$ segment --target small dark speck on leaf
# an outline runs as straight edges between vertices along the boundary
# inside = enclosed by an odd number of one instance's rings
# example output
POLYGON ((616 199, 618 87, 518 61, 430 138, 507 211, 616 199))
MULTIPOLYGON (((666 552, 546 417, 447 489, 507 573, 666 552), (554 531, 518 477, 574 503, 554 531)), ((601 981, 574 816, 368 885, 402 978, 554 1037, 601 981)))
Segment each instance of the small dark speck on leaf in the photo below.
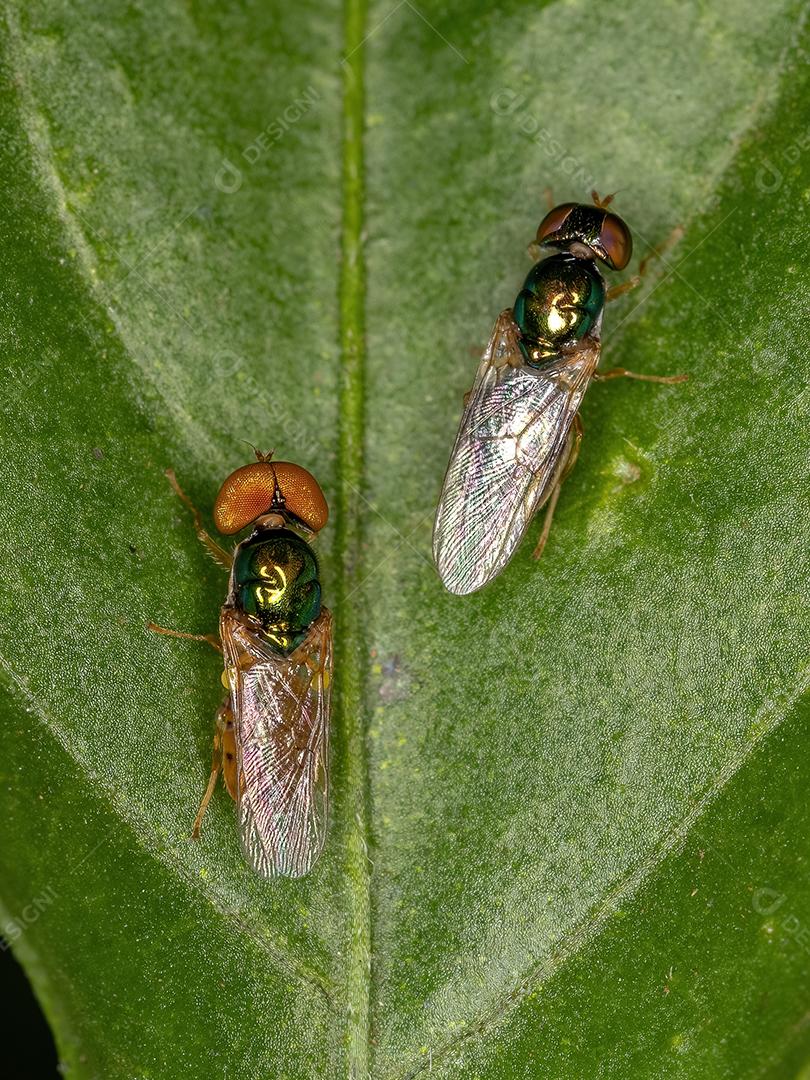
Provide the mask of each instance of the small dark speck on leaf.
POLYGON ((103 450, 95 446, 92 450, 92 456, 97 460, 102 460, 104 456, 103 450))

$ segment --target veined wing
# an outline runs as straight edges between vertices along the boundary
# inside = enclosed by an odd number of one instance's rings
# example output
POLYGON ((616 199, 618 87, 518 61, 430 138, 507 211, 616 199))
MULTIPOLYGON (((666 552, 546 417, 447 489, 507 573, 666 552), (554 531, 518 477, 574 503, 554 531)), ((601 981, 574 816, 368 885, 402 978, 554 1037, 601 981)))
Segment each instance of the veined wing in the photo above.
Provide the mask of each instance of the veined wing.
POLYGON ((241 840, 247 862, 263 877, 302 877, 312 868, 324 845, 327 820, 328 784, 328 742, 332 656, 331 614, 323 608, 302 645, 286 658, 277 656, 243 615, 226 606, 221 615, 221 633, 232 690, 235 723, 239 785, 237 812, 241 840))
POLYGON ((435 521, 433 539, 434 560, 445 587, 454 594, 468 594, 482 587, 505 566, 521 539, 533 514, 550 495, 565 464, 569 430, 599 359, 599 337, 584 338, 577 349, 539 371, 525 364, 518 343, 518 331, 509 309, 498 318, 463 415, 446 474, 435 521))

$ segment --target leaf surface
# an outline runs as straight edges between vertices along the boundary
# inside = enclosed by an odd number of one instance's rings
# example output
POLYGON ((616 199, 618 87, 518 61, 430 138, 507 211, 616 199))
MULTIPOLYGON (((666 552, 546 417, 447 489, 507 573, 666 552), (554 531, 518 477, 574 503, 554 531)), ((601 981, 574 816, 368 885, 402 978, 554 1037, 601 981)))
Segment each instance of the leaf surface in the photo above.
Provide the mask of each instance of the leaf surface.
POLYGON ((4 927, 53 1023, 67 1074, 76 1077, 644 1077, 795 1077, 808 1058, 807 721, 807 36, 795 2, 648 5, 384 3, 333 5, 10 5, 2 25, 2 277, 4 562, 0 894, 4 927), (317 475, 335 513, 318 544, 326 599, 337 616, 332 818, 326 853, 308 879, 266 885, 243 867, 227 796, 218 792, 197 845, 187 835, 207 775, 221 661, 210 649, 148 635, 146 621, 210 633, 225 589, 161 473, 171 465, 195 503, 207 510, 223 477, 251 455, 243 439, 299 462, 317 475), (604 317, 604 366, 691 377, 674 388, 622 381, 592 387, 582 408, 586 436, 541 563, 530 560, 539 522, 498 581, 470 598, 445 595, 429 561, 432 515, 463 400, 494 319, 519 290, 547 185, 559 201, 611 190, 638 243, 633 265, 680 224, 684 234, 604 317))

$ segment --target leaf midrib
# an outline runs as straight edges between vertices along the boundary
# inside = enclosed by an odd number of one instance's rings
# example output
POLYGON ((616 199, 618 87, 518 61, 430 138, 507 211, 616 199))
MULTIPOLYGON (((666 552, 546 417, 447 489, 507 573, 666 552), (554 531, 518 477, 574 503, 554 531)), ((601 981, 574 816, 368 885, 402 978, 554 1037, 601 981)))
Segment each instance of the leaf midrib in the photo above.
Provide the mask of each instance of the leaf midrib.
POLYGON ((346 874, 350 907, 348 957, 346 976, 347 1016, 347 1075, 352 1079, 370 1076, 370 965, 371 961, 370 872, 367 854, 370 823, 368 769, 364 715, 365 651, 363 625, 352 581, 362 580, 362 515, 357 496, 364 486, 365 361, 365 264, 363 246, 365 199, 364 155, 365 81, 364 70, 367 0, 346 0, 344 8, 342 203, 341 262, 339 292, 340 339, 339 420, 336 550, 339 567, 335 604, 335 728, 340 731, 346 764, 346 874))
MULTIPOLYGON (((349 904, 349 943, 346 973, 347 1022, 347 1076, 364 1077, 369 1074, 370 924, 370 883, 367 855, 369 825, 366 748, 363 722, 364 640, 356 603, 348 599, 358 578, 362 544, 362 516, 357 496, 362 489, 365 400, 365 272, 363 248, 364 184, 363 132, 365 117, 364 70, 367 0, 346 0, 344 7, 342 201, 341 259, 339 293, 340 342, 339 419, 335 549, 340 572, 335 583, 335 728, 345 752, 347 789, 346 864, 349 904)), ((269 945, 217 904, 214 896, 163 848, 149 843, 148 834, 76 749, 53 717, 44 712, 24 680, 2 656, 0 662, 9 690, 21 698, 67 755, 75 762, 134 836, 138 844, 201 897, 235 930, 261 949, 287 977, 313 987, 334 1007, 333 988, 323 975, 269 945)), ((14 49, 15 68, 26 114, 21 118, 62 225, 80 255, 77 265, 92 296, 98 296, 93 254, 81 223, 72 216, 60 178, 51 165, 50 141, 24 70, 20 28, 13 10, 6 13, 7 38, 14 49)))

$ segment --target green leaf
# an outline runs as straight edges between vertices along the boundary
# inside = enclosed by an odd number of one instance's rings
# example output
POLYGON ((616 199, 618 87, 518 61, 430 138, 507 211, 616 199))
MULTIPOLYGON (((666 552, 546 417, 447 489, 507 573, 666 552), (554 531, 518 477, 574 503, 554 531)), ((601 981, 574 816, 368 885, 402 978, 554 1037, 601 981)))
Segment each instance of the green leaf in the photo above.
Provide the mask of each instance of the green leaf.
POLYGON ((67 1074, 74 1077, 605 1077, 796 1077, 810 1058, 807 743, 807 366, 808 42, 798 3, 445 4, 245 5, 37 3, 7 6, 0 45, 5 191, 0 216, 3 357, 3 559, 0 927, 25 965, 54 1028, 67 1074), (162 475, 171 465, 195 502, 207 510, 224 475, 251 456, 244 439, 301 463, 318 475, 334 513, 320 543, 326 597, 337 617, 332 816, 326 853, 307 880, 267 884, 251 876, 239 854, 231 804, 220 788, 196 845, 187 836, 208 771, 214 712, 222 692, 215 653, 146 633, 147 619, 201 633, 213 630, 225 586, 162 475), (681 225, 682 239, 651 266, 643 286, 608 308, 603 331, 604 364, 663 374, 689 372, 683 387, 620 382, 592 388, 582 410, 586 435, 540 564, 529 558, 539 524, 497 582, 467 599, 445 595, 429 561, 431 517, 465 392, 494 319, 519 289, 547 185, 561 201, 613 190, 642 256, 681 225))

